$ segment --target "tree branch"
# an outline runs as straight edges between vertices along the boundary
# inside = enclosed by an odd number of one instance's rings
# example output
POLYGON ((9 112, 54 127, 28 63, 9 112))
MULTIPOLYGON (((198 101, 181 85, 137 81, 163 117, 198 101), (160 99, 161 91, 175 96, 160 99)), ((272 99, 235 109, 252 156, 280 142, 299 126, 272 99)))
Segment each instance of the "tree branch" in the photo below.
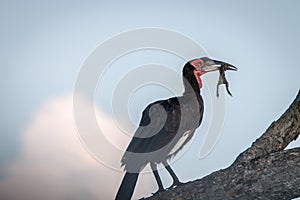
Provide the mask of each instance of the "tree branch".
POLYGON ((202 179, 191 182, 178 187, 158 194, 150 198, 152 200, 175 199, 197 199, 202 200, 212 199, 216 200, 233 199, 290 199, 300 196, 300 148, 296 148, 282 152, 275 152, 266 157, 262 157, 251 161, 247 163, 240 163, 232 166, 224 170, 217 171, 202 179))
POLYGON ((215 172, 201 179, 184 184, 172 189, 159 193, 147 199, 153 200, 168 199, 257 199, 288 199, 300 197, 300 147, 283 151, 290 142, 298 137, 300 130, 300 90, 297 97, 283 115, 277 121, 273 122, 263 135, 254 142, 251 147, 241 153, 232 165, 226 169, 215 172))
POLYGON ((257 157, 263 156, 273 152, 280 151, 284 149, 292 140, 296 140, 299 134, 300 130, 300 91, 299 91, 296 98, 290 106, 282 116, 278 120, 273 122, 262 136, 253 143, 251 147, 238 156, 237 160, 240 162, 244 161, 248 161, 257 157))

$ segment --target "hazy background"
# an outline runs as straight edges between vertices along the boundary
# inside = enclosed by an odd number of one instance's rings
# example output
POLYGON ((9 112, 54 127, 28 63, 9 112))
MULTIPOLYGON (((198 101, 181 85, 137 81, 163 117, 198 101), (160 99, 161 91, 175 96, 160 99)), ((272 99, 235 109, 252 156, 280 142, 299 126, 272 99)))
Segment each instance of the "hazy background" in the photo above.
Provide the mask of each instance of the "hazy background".
MULTIPOLYGON (((121 181, 122 175, 121 170, 113 170, 92 158, 85 150, 78 139, 72 115, 72 94, 77 75, 83 62, 96 46, 115 35, 128 30, 144 27, 157 27, 170 29, 190 37, 204 47, 212 57, 232 63, 239 68, 239 72, 227 74, 234 98, 226 97, 226 115, 222 135, 212 152, 205 159, 198 159, 199 148, 204 137, 201 133, 201 128, 193 143, 183 156, 177 159, 173 167, 181 181, 194 180, 231 164, 239 153, 249 146, 275 120, 284 112, 295 97, 299 89, 299 54, 300 36, 299 14, 300 2, 296 0, 282 1, 179 1, 153 1, 149 2, 143 1, 106 1, 0 1, 0 43, 1 129, 0 152, 0 199, 112 199, 121 181)), ((138 53, 123 57, 123 67, 151 62, 162 62, 174 67, 179 72, 185 61, 161 52, 145 51, 142 56, 138 53)), ((145 88, 151 91, 147 101, 139 102, 138 109, 131 100, 128 106, 134 123, 138 123, 143 106, 160 97, 169 96, 168 91, 145 88)), ((157 189, 152 174, 141 175, 135 194, 136 198, 149 195, 157 189)), ((101 98, 96 98, 98 116, 109 129, 113 130, 114 121, 105 113, 105 108, 101 108, 101 98)), ((163 181, 166 187, 171 183, 170 177, 162 170, 163 181)), ((120 155, 111 155, 111 159, 120 159, 120 155)), ((300 145, 299 139, 289 147, 300 145)), ((204 99, 210 99, 204 90, 203 95, 204 99)), ((135 101, 141 99, 137 95, 135 101)))

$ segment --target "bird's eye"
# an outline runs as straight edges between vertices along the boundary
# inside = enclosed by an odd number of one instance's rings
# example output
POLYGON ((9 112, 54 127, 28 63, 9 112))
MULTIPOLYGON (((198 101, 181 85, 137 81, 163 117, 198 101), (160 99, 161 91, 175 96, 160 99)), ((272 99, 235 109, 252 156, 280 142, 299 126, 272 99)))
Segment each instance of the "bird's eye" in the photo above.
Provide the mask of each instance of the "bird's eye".
POLYGON ((196 59, 194 60, 193 60, 189 63, 197 70, 199 70, 202 66, 203 68, 204 63, 202 59, 196 59))
POLYGON ((199 63, 198 61, 197 64, 198 67, 202 67, 204 64, 203 60, 199 59, 199 63))

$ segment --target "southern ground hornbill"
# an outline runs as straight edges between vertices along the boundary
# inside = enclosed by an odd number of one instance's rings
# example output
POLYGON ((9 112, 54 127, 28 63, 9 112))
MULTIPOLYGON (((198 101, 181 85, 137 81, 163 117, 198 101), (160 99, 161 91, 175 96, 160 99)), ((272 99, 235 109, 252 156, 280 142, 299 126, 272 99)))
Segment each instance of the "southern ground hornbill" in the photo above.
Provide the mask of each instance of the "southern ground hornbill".
POLYGON ((125 167, 126 172, 116 196, 116 200, 125 200, 131 198, 138 178, 139 173, 149 162, 158 186, 158 191, 164 190, 160 177, 157 170, 157 164, 162 163, 173 179, 172 187, 180 184, 179 180, 167 162, 168 159, 177 154, 192 137, 195 131, 201 124, 204 109, 203 100, 200 94, 200 90, 202 86, 201 75, 213 71, 219 70, 220 67, 226 66, 225 70, 236 70, 235 67, 229 64, 204 57, 195 59, 190 61, 185 64, 182 72, 183 76, 184 92, 182 96, 175 97, 165 100, 161 100, 150 104, 144 109, 140 123, 122 158, 121 162, 125 167))

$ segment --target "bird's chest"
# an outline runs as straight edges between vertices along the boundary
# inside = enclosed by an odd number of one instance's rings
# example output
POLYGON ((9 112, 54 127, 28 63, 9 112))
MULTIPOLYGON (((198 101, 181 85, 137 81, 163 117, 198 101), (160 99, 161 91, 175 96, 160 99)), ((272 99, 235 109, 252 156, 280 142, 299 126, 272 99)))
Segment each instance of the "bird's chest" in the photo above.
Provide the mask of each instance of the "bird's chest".
POLYGON ((183 146, 185 144, 190 140, 194 131, 190 130, 185 131, 175 142, 174 145, 168 155, 172 155, 180 150, 183 146))
POLYGON ((173 140, 170 146, 170 150, 168 154, 170 156, 174 155, 182 149, 184 145, 190 141, 195 131, 200 125, 202 120, 203 108, 197 103, 193 104, 189 103, 182 103, 180 106, 180 114, 173 115, 176 120, 173 120, 177 122, 177 124, 173 127, 175 128, 172 133, 173 140))
POLYGON ((170 137, 173 138, 175 137, 180 138, 181 136, 185 136, 189 135, 186 133, 193 132, 190 130, 194 130, 199 127, 200 124, 202 119, 202 113, 204 113, 200 110, 198 105, 181 104, 180 107, 169 112, 164 128, 170 137))
POLYGON ((200 124, 202 120, 202 116, 203 112, 197 103, 194 105, 183 105, 181 108, 181 119, 180 121, 182 129, 184 132, 190 130, 196 129, 200 124))

